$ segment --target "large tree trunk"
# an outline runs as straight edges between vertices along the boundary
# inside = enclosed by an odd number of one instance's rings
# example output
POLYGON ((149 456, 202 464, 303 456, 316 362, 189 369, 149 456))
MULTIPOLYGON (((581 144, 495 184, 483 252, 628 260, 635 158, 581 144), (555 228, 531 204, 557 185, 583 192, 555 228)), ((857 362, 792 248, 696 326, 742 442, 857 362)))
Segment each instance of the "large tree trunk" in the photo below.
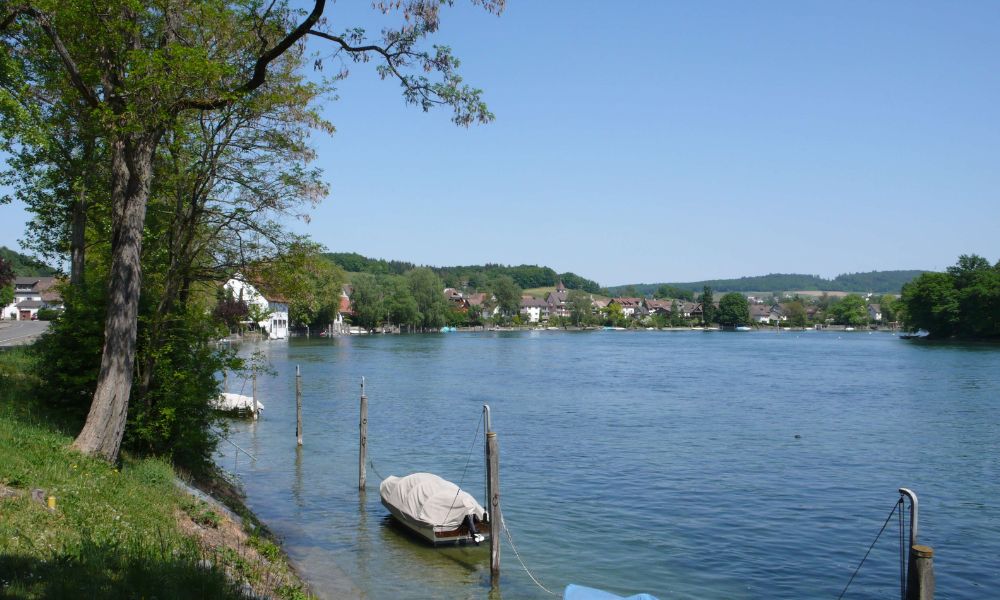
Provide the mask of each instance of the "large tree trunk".
POLYGON ((112 461, 117 459, 125 426, 133 376, 136 345, 138 310, 141 286, 141 254, 142 236, 152 174, 152 160, 159 134, 148 133, 114 141, 112 148, 112 193, 114 228, 112 243, 112 258, 103 351, 97 386, 85 425, 73 444, 75 448, 87 454, 98 455, 112 461))

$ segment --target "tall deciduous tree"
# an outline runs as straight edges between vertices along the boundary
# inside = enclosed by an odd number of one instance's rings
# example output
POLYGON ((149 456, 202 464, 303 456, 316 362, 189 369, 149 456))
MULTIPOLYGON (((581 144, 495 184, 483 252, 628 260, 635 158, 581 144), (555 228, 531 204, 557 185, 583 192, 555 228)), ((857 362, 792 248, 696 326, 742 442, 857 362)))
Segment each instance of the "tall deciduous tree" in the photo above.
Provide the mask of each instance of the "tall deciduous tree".
POLYGON ((705 324, 709 324, 717 321, 719 317, 716 313, 716 309, 714 303, 714 296, 712 288, 707 285, 703 287, 703 292, 701 296, 702 309, 703 313, 702 317, 705 324))
POLYGON ((860 295, 854 294, 849 294, 831 306, 830 310, 836 323, 852 326, 864 325, 868 321, 867 306, 865 301, 860 295))
POLYGON ((385 291, 375 276, 367 273, 359 273, 354 275, 351 282, 352 286, 351 300, 352 320, 354 324, 367 330, 375 329, 387 316, 385 291))
POLYGON ((521 294, 521 289, 510 276, 502 275, 494 280, 490 287, 493 295, 496 299, 501 315, 506 318, 510 318, 518 313, 519 309, 521 294))
POLYGON ((442 326, 445 321, 445 313, 448 308, 443 293, 443 284, 440 278, 429 268, 417 268, 406 273, 407 282, 412 296, 416 304, 419 314, 419 326, 426 328, 433 328, 442 326))
MULTIPOLYGON (((264 5, 253 0, 231 2, 174 0, 145 4, 129 0, 108 0, 96 11, 92 2, 81 0, 40 0, 31 4, 0 4, 0 34, 3 38, 5 71, 17 73, 13 94, 33 87, 56 88, 54 80, 68 81, 75 95, 64 102, 82 102, 98 124, 107 146, 111 215, 110 274, 101 366, 90 412, 74 446, 81 451, 116 459, 127 415, 136 350, 138 308, 142 281, 141 253, 148 203, 154 182, 154 158, 163 137, 186 111, 219 111, 254 94, 265 82, 271 65, 310 34, 332 42, 338 52, 360 62, 377 57, 380 76, 399 80, 405 100, 427 110, 440 103, 455 108, 454 121, 463 125, 492 119, 477 90, 464 85, 456 71, 458 63, 445 46, 422 50, 417 42, 438 29, 440 4, 418 0, 382 4, 384 12, 400 6, 406 24, 384 31, 381 42, 369 42, 363 29, 348 29, 344 35, 335 35, 321 21, 327 2, 319 0, 301 14, 280 1, 264 5), (439 73, 435 82, 425 73, 439 73)), ((502 0, 478 2, 494 12, 503 9, 502 0)))
POLYGON ((593 310, 591 295, 581 290, 570 290, 567 296, 567 302, 570 312, 570 320, 573 325, 578 326, 589 325, 592 320, 592 308, 593 310))
POLYGON ((736 326, 745 325, 750 322, 749 305, 746 297, 736 292, 731 292, 726 294, 720 299, 717 320, 719 324, 727 326, 736 326))

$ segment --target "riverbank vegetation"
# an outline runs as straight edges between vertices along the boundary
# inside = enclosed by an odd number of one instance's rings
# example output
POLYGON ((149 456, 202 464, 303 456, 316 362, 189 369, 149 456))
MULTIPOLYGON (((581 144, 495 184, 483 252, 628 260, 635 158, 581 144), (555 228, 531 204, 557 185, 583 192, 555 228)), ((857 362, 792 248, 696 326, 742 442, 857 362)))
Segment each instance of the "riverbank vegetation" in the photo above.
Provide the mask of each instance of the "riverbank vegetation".
POLYGON ((40 357, 31 347, 0 352, 0 596, 16 598, 247 598, 263 596, 293 599, 308 598, 305 588, 288 566, 278 547, 239 503, 232 487, 225 483, 234 507, 246 516, 240 525, 225 510, 194 498, 177 488, 174 467, 162 458, 135 456, 125 453, 116 465, 68 449, 80 420, 53 405, 37 369, 40 357))
POLYGON ((987 259, 977 255, 961 255, 954 266, 948 268, 945 273, 925 273, 903 288, 901 303, 907 328, 912 331, 925 330, 930 338, 1000 339, 1000 261, 991 265, 987 259))

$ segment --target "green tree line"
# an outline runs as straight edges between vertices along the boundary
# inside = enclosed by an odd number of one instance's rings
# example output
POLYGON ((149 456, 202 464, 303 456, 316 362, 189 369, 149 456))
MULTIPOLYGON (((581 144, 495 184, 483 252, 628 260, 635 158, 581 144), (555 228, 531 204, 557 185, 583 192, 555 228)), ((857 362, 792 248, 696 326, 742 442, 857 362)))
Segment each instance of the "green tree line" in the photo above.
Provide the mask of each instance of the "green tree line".
MULTIPOLYGON (((477 289, 485 288, 492 281, 501 276, 510 277, 521 289, 555 286, 560 281, 569 289, 579 289, 597 294, 601 288, 596 282, 570 272, 559 273, 548 267, 533 265, 508 266, 499 264, 482 265, 431 267, 427 267, 440 277, 446 287, 477 289)), ((414 263, 403 261, 369 258, 356 253, 325 253, 326 257, 348 272, 368 273, 374 275, 401 275, 416 268, 414 263)))
POLYGON ((644 284, 631 284, 606 288, 609 295, 618 295, 630 288, 640 295, 649 297, 655 294, 657 289, 663 286, 692 292, 696 292, 707 285, 719 292, 741 291, 746 292, 778 292, 804 290, 887 293, 899 293, 903 286, 926 271, 917 270, 898 270, 894 271, 875 271, 863 273, 842 274, 832 279, 826 279, 816 275, 790 274, 773 274, 726 279, 676 283, 644 284))
POLYGON ((901 300, 904 322, 910 331, 925 330, 932 338, 1000 339, 1000 261, 991 265, 987 259, 974 254, 960 256, 956 264, 943 273, 925 273, 904 287, 901 300))

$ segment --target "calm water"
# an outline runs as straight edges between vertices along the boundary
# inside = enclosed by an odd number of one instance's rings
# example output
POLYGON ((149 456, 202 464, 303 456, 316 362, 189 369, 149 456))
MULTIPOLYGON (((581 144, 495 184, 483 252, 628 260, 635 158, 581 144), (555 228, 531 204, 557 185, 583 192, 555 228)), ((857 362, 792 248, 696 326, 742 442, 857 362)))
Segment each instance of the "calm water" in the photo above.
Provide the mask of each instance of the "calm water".
MULTIPOLYGON (((569 581, 622 593, 649 592, 662 598, 836 598, 891 510, 903 485, 920 495, 920 542, 934 547, 938 599, 993 597, 1000 585, 1000 347, 914 344, 884 333, 546 332, 296 339, 243 348, 265 351, 278 374, 257 384, 267 410, 259 423, 234 423, 232 439, 258 456, 254 463, 223 446, 217 461, 244 481, 250 506, 284 539, 287 550, 320 595, 331 598, 546 598, 521 568, 505 539, 500 594, 489 594, 488 548, 431 550, 396 529, 379 501, 378 476, 370 467, 367 494, 357 491, 358 396, 361 376, 366 376, 369 401, 369 452, 380 475, 432 471, 461 485, 483 501, 481 404, 490 403, 500 446, 503 514, 521 557, 542 584, 559 593, 569 581), (305 445, 298 453, 295 446, 294 365, 302 369, 305 445)), ((846 598, 898 598, 898 530, 895 517, 849 590, 846 598)))

